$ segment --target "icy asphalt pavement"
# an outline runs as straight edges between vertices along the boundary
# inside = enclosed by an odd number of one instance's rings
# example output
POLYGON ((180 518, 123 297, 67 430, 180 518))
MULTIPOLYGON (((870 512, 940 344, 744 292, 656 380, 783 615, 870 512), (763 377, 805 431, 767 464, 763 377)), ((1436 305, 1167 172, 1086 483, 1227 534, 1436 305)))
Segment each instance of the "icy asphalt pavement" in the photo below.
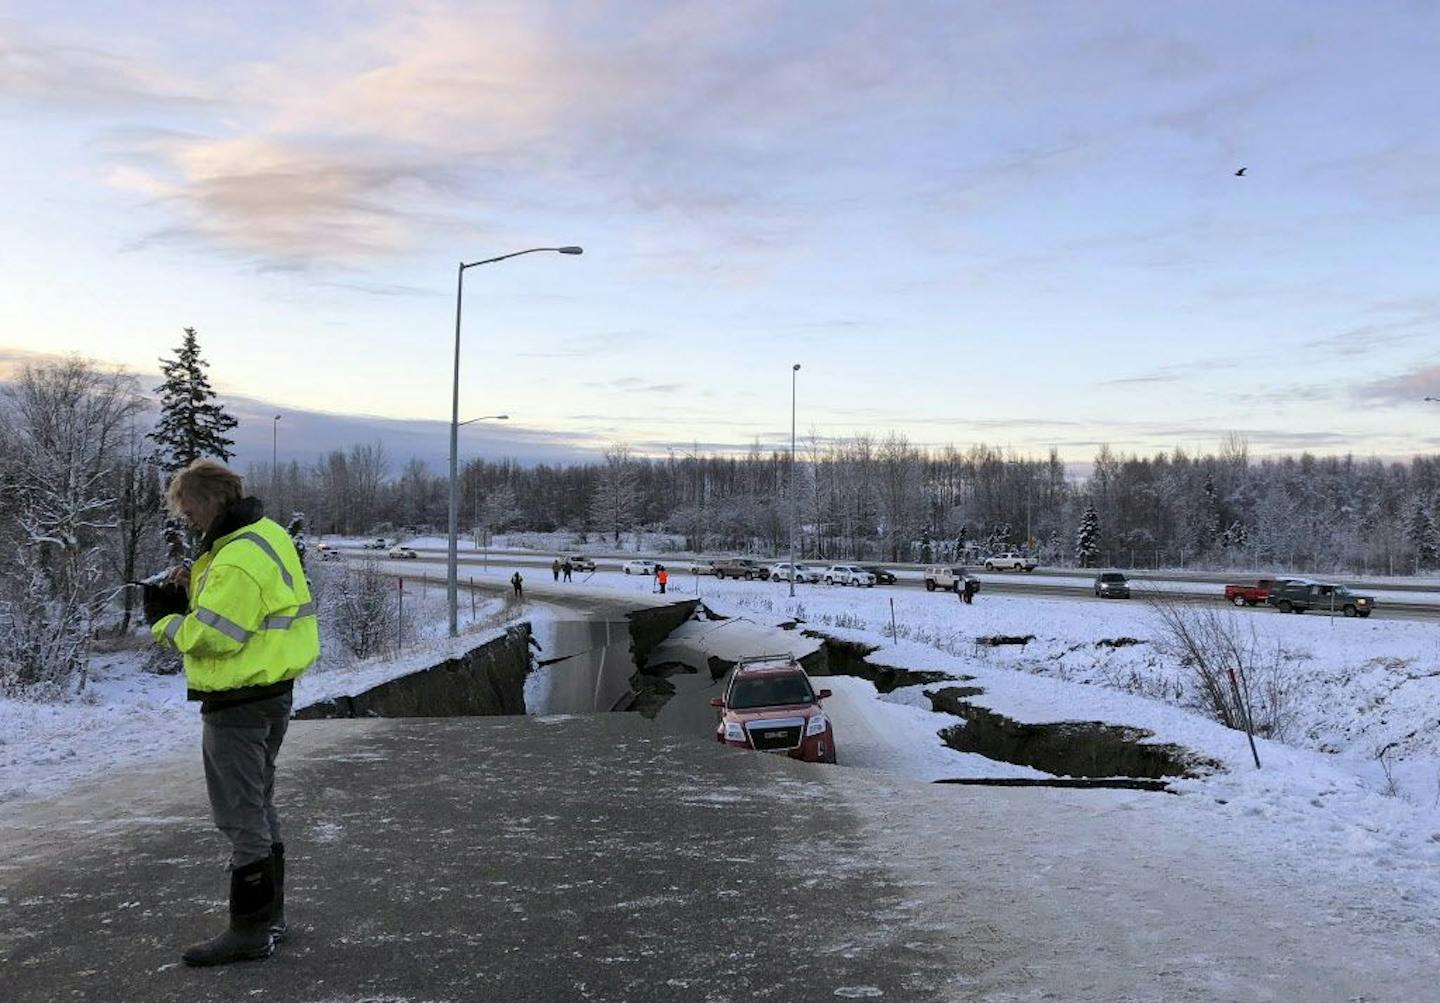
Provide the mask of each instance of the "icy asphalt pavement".
POLYGON ((1032 1001, 1419 1000, 1430 998, 1434 931, 1393 923, 1383 903, 1360 897, 1341 878, 1318 883, 1308 862, 1259 846, 1243 832, 1205 832, 1206 815, 1186 798, 1153 794, 938 787, 725 749, 622 716, 296 722, 283 759, 281 801, 289 829, 292 939, 268 962, 198 972, 177 965, 177 950, 223 921, 223 850, 206 817, 198 757, 157 766, 0 818, 0 963, 6 1000, 199 1001, 266 999, 320 1003, 427 1001, 706 1001, 847 999, 1032 1001))

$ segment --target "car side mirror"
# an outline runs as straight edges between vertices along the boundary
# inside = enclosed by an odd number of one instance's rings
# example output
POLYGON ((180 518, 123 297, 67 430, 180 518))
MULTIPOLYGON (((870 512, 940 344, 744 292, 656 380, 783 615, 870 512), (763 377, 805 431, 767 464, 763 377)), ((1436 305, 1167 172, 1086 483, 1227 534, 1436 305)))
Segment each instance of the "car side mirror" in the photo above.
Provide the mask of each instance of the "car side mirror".
POLYGON ((832 689, 822 689, 818 691, 817 699, 824 699, 832 696, 832 689))
POLYGON ((724 705, 724 700, 720 697, 713 697, 708 701, 711 707, 723 709, 724 705))

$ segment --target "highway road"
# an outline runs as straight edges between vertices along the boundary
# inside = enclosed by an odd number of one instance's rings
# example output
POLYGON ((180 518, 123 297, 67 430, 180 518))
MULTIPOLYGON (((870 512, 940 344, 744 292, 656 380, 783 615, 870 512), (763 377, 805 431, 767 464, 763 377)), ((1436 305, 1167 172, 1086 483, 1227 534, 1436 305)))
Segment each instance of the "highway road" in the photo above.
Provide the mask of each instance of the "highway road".
MULTIPOLYGON (((1093 572, 1074 569, 1042 568, 1033 573, 1001 572, 978 572, 984 594, 1025 595, 1085 602, 1117 602, 1095 598, 1092 590, 1093 572)), ((1144 601, 1148 594, 1189 601, 1224 603, 1222 583, 1244 576, 1228 577, 1212 573, 1200 573, 1182 578, 1138 572, 1130 576, 1136 583, 1133 601, 1144 601)), ((1374 619, 1440 620, 1440 589, 1408 583, 1405 587, 1389 583, 1372 583, 1378 595, 1374 619), (1406 593, 1402 599, 1393 593, 1406 593)), ((507 551, 477 554, 472 550, 463 550, 458 563, 473 574, 475 569, 550 568, 554 554, 507 551)), ((896 584, 877 588, 923 589, 922 573, 917 566, 886 564, 898 575, 896 584)), ((445 566, 446 551, 438 548, 416 548, 416 567, 445 566)), ((619 572, 624 561, 638 559, 634 554, 619 556, 595 555, 597 572, 619 572)), ((371 556, 388 561, 383 552, 369 551, 357 546, 338 548, 348 558, 371 556)), ((689 559, 669 559, 676 581, 688 577, 689 559)), ((1257 615, 1280 615, 1266 607, 1251 609, 1257 615)), ((822 585, 804 584, 800 589, 827 588, 822 585)))

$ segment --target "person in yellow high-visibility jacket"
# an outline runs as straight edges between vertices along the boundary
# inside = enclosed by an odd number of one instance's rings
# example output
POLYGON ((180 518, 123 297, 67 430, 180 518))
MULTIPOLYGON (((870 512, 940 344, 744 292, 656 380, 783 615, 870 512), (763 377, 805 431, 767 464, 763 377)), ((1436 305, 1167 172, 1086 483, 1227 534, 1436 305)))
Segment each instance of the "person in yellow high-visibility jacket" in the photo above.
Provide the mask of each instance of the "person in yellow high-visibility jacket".
POLYGON ((230 923, 223 934, 185 950, 182 960, 191 965, 210 965, 267 957, 286 932, 284 909, 284 848, 273 798, 276 759, 290 720, 293 682, 319 657, 319 637, 315 606, 298 553, 285 529, 265 516, 259 499, 243 496, 241 477, 218 462, 200 459, 174 476, 168 491, 169 507, 203 534, 190 570, 172 569, 170 580, 188 592, 183 611, 163 608, 159 590, 147 590, 147 616, 157 642, 182 652, 189 699, 201 702, 204 765, 212 818, 231 843, 230 923))

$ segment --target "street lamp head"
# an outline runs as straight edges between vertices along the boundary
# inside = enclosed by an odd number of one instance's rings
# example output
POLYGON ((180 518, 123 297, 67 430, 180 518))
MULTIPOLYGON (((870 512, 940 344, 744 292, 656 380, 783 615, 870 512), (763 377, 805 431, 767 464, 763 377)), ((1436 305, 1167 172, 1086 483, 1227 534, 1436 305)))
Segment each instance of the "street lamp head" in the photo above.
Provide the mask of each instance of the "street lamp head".
POLYGON ((567 246, 563 247, 557 248, 558 253, 570 255, 578 255, 583 254, 583 248, 576 246, 567 246))
POLYGON ((792 371, 799 371, 801 368, 801 364, 797 363, 792 366, 792 371))

